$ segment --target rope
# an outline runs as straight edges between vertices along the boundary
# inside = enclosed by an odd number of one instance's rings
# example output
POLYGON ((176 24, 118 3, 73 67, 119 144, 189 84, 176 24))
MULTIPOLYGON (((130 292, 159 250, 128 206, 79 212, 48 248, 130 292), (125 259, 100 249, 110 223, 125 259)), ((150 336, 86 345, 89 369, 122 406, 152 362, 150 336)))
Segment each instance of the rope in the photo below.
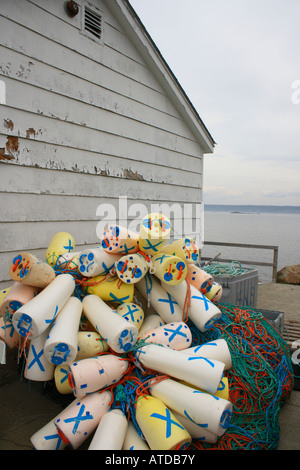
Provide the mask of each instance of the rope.
POLYGON ((200 268, 209 274, 214 277, 235 277, 248 272, 254 269, 254 267, 250 268, 243 268, 240 262, 238 261, 233 261, 229 264, 219 263, 211 263, 210 265, 204 266, 200 268))
MULTIPOLYGON (((222 314, 213 327, 203 333, 188 319, 188 311, 190 300, 190 294, 188 285, 184 310, 184 318, 192 333, 192 346, 200 345, 219 338, 225 338, 231 354, 232 367, 224 372, 229 384, 229 400, 233 406, 233 412, 229 426, 224 434, 213 444, 194 439, 188 449, 193 450, 273 450, 278 446, 280 432, 279 415, 282 406, 294 387, 294 378, 289 346, 281 335, 263 316, 260 312, 249 307, 239 307, 229 304, 217 304, 222 314)), ((150 387, 154 380, 159 381, 168 378, 142 366, 137 357, 137 350, 148 343, 146 339, 140 340, 125 354, 120 358, 129 361, 128 370, 121 380, 107 388, 112 394, 111 407, 122 409, 128 420, 131 419, 140 436, 144 438, 135 417, 137 400, 150 394, 150 387)), ((243 269, 240 263, 235 261, 228 265, 214 263, 202 268, 213 276, 235 276, 247 271, 243 269)), ((68 271, 73 275, 78 289, 77 294, 82 297, 86 294, 84 290, 90 281, 66 267, 62 270, 57 270, 57 274, 68 271)), ((147 274, 145 278, 148 302, 152 287, 151 276, 147 274)), ((21 347, 21 353, 25 352, 26 338, 21 347)), ((110 349, 108 353, 114 353, 110 349)))
POLYGON ((263 317, 259 312, 245 307, 238 308, 229 304, 219 304, 222 314, 221 321, 216 323, 212 332, 201 334, 203 342, 222 337, 226 340, 231 353, 232 361, 232 367, 227 373, 230 393, 229 398, 233 405, 233 415, 229 426, 225 434, 214 444, 193 441, 192 448, 207 450, 214 449, 225 450, 248 449, 255 450, 268 450, 275 449, 278 445, 280 428, 279 423, 279 413, 282 405, 289 395, 293 387, 293 373, 288 345, 277 331, 263 317))

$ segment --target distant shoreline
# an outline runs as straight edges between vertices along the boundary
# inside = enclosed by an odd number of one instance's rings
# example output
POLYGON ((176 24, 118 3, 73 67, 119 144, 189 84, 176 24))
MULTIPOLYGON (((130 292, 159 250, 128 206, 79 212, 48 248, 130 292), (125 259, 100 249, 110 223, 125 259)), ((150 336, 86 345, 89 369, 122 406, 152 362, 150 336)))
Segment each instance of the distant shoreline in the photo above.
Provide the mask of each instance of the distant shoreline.
POLYGON ((265 213, 274 214, 295 214, 300 215, 300 206, 287 206, 265 205, 236 205, 214 204, 204 204, 204 212, 229 212, 233 214, 267 214, 265 213))

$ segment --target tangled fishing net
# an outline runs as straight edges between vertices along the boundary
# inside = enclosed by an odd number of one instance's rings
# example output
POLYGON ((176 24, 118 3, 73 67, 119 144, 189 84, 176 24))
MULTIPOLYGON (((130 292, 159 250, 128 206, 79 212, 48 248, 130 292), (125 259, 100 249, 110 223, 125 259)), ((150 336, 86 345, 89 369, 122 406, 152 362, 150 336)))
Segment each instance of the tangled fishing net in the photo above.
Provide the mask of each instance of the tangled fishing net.
MULTIPOLYGON (((229 385, 229 400, 233 405, 233 412, 230 423, 224 435, 218 438, 216 445, 194 439, 188 449, 193 450, 274 450, 278 445, 280 434, 279 415, 282 405, 288 397, 293 388, 293 373, 289 348, 282 336, 264 318, 262 314, 256 310, 248 307, 239 307, 229 304, 219 304, 222 316, 212 329, 202 333, 188 320, 188 324, 193 334, 193 341, 192 346, 200 345, 210 341, 222 338, 226 340, 231 354, 232 366, 226 373, 229 385)), ((136 362, 131 365, 131 373, 111 391, 114 397, 113 408, 121 407, 125 413, 129 414, 139 432, 138 426, 135 420, 135 404, 138 397, 149 393, 150 380, 163 380, 168 377, 161 376, 146 370, 142 370, 136 362)), ((134 358, 134 352, 130 352, 128 356, 134 358)))
POLYGON ((212 330, 202 334, 191 326, 196 344, 199 340, 200 343, 223 337, 227 341, 232 357, 232 368, 227 373, 229 384, 229 399, 233 405, 233 413, 231 422, 225 434, 213 445, 193 441, 193 447, 199 449, 223 449, 270 450, 275 449, 278 445, 280 433, 279 414, 281 407, 293 388, 293 374, 289 348, 282 337, 264 318, 258 311, 245 307, 238 307, 228 304, 220 304, 219 307, 222 312, 221 320, 216 324, 212 330))

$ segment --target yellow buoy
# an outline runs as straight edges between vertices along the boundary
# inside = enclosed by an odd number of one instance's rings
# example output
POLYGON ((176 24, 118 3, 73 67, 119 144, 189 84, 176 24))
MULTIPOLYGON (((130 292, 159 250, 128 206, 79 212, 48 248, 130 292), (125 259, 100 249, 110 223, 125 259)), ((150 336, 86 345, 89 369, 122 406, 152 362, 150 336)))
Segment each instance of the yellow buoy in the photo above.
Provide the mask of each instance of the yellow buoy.
POLYGON ((141 251, 148 255, 153 255, 158 253, 162 248, 170 236, 171 230, 171 224, 169 219, 165 216, 159 213, 152 213, 144 217, 141 223, 139 238, 139 247, 141 251))
POLYGON ((107 275, 99 275, 89 279, 86 289, 86 293, 96 295, 105 301, 120 303, 133 301, 134 289, 134 284, 126 284, 117 277, 115 278, 107 277, 107 275))
POLYGON ((196 263, 199 259, 199 249, 194 239, 186 238, 181 238, 183 239, 176 240, 170 244, 165 245, 161 250, 163 252, 169 254, 175 255, 179 257, 189 264, 196 263))
POLYGON ((185 278, 187 274, 187 267, 185 262, 179 257, 175 255, 171 255, 163 253, 158 253, 160 254, 153 255, 151 260, 152 262, 153 268, 152 272, 154 272, 155 276, 159 278, 163 282, 169 285, 176 285, 182 282, 185 278))
POLYGON ((61 255, 65 253, 69 253, 73 251, 75 246, 75 241, 72 235, 66 232, 57 232, 53 237, 50 242, 46 252, 46 260, 50 266, 55 266, 58 259, 61 255))
POLYGON ((148 395, 138 398, 136 405, 136 420, 151 450, 185 450, 190 444, 192 439, 190 435, 187 431, 161 400, 148 395))

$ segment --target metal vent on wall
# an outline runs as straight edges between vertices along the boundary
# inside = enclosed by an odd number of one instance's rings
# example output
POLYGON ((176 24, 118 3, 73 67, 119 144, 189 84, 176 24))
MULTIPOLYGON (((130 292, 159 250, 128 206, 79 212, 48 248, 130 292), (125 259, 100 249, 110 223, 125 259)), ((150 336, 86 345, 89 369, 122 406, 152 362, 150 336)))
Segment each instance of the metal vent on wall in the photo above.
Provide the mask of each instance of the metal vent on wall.
POLYGON ((99 40, 101 39, 102 31, 102 18, 100 14, 86 6, 85 5, 84 12, 84 31, 95 37, 95 38, 99 40))

